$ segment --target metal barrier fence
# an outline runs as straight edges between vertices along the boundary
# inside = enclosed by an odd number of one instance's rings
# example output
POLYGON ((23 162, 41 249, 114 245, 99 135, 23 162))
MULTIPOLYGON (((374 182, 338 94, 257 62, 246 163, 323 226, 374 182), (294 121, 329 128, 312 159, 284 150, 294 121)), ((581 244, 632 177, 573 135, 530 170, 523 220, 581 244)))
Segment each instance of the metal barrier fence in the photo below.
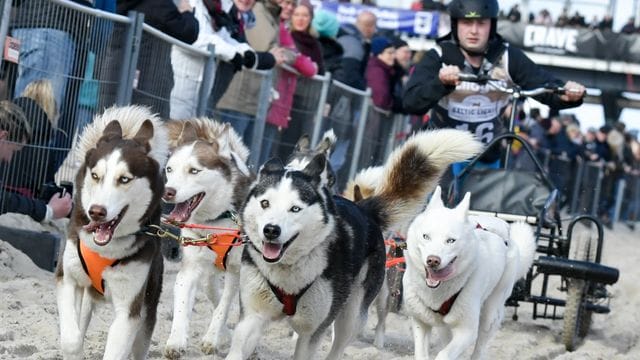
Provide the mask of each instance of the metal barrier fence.
MULTIPOLYGON (((362 91, 331 80, 330 74, 310 78, 298 77, 287 129, 274 129, 267 119, 274 94, 272 90, 278 71, 293 71, 287 67, 269 71, 243 71, 235 75, 232 84, 220 101, 210 99, 217 69, 212 46, 204 49, 185 44, 145 24, 143 15, 135 12, 122 16, 84 7, 67 0, 21 1, 37 16, 20 18, 18 13, 12 10, 12 1, 0 0, 0 42, 8 35, 21 42, 8 42, 8 55, 2 59, 2 77, 7 91, 3 98, 14 99, 21 97, 27 85, 38 79, 47 79, 51 84, 51 93, 47 96, 57 101, 52 111, 40 102, 39 107, 46 110, 38 116, 30 114, 38 109, 30 104, 35 95, 27 93, 20 105, 29 115, 35 135, 10 164, 2 163, 0 167, 2 184, 7 189, 31 196, 44 196, 53 183, 71 182, 81 160, 67 156, 77 136, 96 113, 113 104, 122 105, 133 103, 147 105, 164 117, 181 118, 207 115, 221 121, 228 121, 242 134, 251 151, 250 164, 255 168, 270 156, 287 157, 301 133, 310 133, 314 147, 324 131, 333 128, 339 140, 330 160, 337 174, 339 191, 362 167, 381 164, 395 146, 402 141, 407 132, 408 117, 386 113, 372 106, 370 90, 362 91), (43 56, 58 66, 51 68, 38 68, 38 63, 25 55, 18 58, 16 50, 26 55, 31 46, 45 52, 43 56), (36 42, 45 32, 49 38, 45 44, 36 42)), ((565 176, 561 186, 571 204, 571 211, 595 213, 599 204, 602 178, 601 169, 589 163, 579 164, 571 173, 560 159, 546 158, 546 167, 559 175, 575 174, 576 182, 571 189, 569 178, 565 176)), ((637 203, 621 201, 616 214, 637 213, 637 203)), ((633 187, 619 188, 619 199, 633 187)), ((626 181, 637 189, 636 177, 626 181)))

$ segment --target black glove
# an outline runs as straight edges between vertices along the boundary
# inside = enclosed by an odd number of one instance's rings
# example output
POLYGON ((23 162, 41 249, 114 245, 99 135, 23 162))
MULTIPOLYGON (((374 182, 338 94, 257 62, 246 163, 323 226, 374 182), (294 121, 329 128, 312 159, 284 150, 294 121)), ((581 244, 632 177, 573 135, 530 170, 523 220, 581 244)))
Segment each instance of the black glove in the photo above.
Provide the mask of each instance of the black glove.
POLYGON ((250 69, 254 67, 257 59, 256 60, 256 55, 253 51, 249 50, 246 50, 243 55, 244 65, 246 68, 250 68, 250 69))
POLYGON ((268 70, 273 68, 276 64, 276 60, 274 56, 274 55, 269 52, 257 52, 257 59, 258 63, 257 68, 259 70, 268 70))
POLYGON ((236 53, 234 57, 229 61, 233 66, 234 67, 234 71, 236 72, 241 70, 243 65, 243 56, 238 53, 236 53))

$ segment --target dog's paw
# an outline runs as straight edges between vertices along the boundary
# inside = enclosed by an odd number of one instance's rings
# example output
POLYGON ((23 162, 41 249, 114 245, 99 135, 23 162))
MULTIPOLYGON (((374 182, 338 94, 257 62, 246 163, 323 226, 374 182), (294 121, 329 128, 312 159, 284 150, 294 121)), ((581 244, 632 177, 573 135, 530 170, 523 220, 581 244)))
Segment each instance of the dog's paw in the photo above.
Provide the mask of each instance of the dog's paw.
POLYGON ((184 347, 179 347, 171 346, 167 345, 164 350, 164 354, 165 358, 172 359, 179 359, 184 355, 186 354, 186 348, 184 347))
POLYGON ((204 354, 209 355, 213 355, 215 352, 216 347, 212 342, 208 341, 202 341, 201 346, 201 350, 204 354))
POLYGON ((83 342, 78 332, 78 336, 62 336, 61 339, 60 346, 65 359, 83 359, 83 351, 82 346, 83 342))
POLYGON ((381 335, 383 336, 376 335, 373 343, 376 348, 381 349, 384 347, 384 334, 381 335))

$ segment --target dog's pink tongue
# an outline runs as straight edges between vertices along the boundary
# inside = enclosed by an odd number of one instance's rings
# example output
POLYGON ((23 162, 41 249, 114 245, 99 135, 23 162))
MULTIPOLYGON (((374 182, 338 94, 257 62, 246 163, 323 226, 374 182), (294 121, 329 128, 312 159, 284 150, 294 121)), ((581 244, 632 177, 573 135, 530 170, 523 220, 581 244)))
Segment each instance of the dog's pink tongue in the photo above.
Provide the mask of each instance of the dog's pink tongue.
POLYGON ((273 260, 278 258, 280 256, 282 249, 282 244, 278 243, 263 243, 263 256, 267 259, 273 260))
POLYGON ((184 201, 186 202, 179 203, 175 205, 175 206, 168 216, 169 219, 175 221, 179 222, 183 222, 187 221, 190 215, 189 208, 189 201, 184 201))
POLYGON ((96 231, 94 233, 94 242, 99 245, 105 245, 110 241, 113 234, 112 229, 111 229, 105 224, 103 225, 98 227, 96 231))
POLYGON ((453 272, 453 267, 450 263, 449 265, 442 269, 438 270, 432 269, 434 268, 427 267, 427 280, 438 281, 443 281, 447 279, 453 272))

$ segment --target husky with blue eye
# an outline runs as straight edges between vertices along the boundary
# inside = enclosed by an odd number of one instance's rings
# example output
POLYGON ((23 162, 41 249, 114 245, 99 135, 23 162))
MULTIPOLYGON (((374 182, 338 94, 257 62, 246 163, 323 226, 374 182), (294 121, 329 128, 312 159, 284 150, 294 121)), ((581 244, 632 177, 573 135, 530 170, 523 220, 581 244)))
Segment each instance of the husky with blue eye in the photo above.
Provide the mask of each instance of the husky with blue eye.
POLYGON ((238 292, 239 270, 242 247, 234 216, 247 195, 250 184, 254 177, 245 164, 250 152, 230 125, 205 118, 167 122, 171 152, 165 168, 166 180, 163 201, 176 205, 166 218, 173 223, 190 223, 204 225, 205 229, 183 228, 180 233, 183 237, 195 239, 215 234, 217 241, 206 246, 187 245, 182 247, 182 260, 173 291, 173 317, 171 331, 164 350, 165 357, 173 359, 181 357, 186 353, 189 336, 189 325, 198 289, 202 287, 215 308, 209 327, 202 337, 201 350, 210 355, 219 347, 226 335, 226 322, 230 307, 238 292), (218 287, 224 277, 221 295, 218 287))
POLYGON ((156 311, 162 287, 163 264, 159 239, 149 234, 150 227, 160 223, 161 203, 164 188, 161 170, 166 160, 168 146, 165 130, 160 119, 145 108, 136 106, 116 107, 108 109, 87 126, 79 140, 78 155, 84 159, 75 180, 74 207, 64 250, 56 272, 57 298, 60 328, 60 344, 64 359, 83 359, 83 343, 95 302, 111 303, 114 313, 114 320, 110 327, 103 353, 103 359, 146 359, 156 320, 156 311))
POLYGON ((231 347, 227 359, 246 359, 254 350, 268 322, 285 318, 298 335, 293 359, 314 359, 319 342, 326 329, 333 324, 335 337, 327 359, 340 359, 346 347, 365 324, 369 306, 380 290, 385 272, 385 253, 382 232, 392 224, 407 222, 422 208, 426 196, 435 186, 442 173, 450 163, 467 159, 480 151, 482 145, 467 132, 455 130, 439 130, 415 135, 393 152, 384 167, 382 178, 372 196, 355 203, 334 194, 327 186, 326 155, 321 153, 314 156, 302 168, 287 168, 277 159, 270 160, 261 168, 241 211, 242 228, 249 240, 244 249, 240 274, 240 292, 244 315, 234 330, 231 347))

